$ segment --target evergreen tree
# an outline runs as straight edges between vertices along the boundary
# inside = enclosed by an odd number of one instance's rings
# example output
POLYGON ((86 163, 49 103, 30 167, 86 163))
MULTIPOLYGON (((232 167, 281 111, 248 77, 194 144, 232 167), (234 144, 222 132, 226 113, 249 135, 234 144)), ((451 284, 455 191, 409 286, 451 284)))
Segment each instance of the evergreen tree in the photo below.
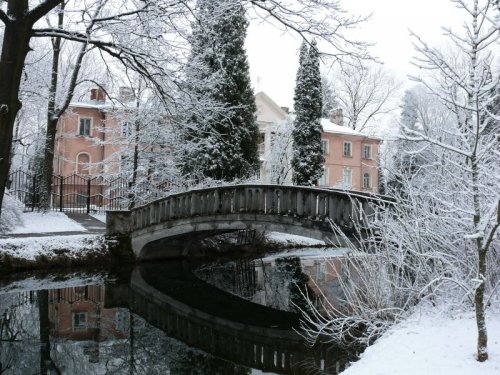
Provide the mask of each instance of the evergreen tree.
POLYGON ((207 177, 219 180, 232 180, 236 178, 247 177, 255 172, 259 164, 257 145, 258 129, 255 116, 256 108, 253 91, 250 84, 249 69, 244 44, 248 23, 242 3, 237 0, 222 0, 226 3, 221 7, 221 0, 204 0, 198 2, 199 8, 191 39, 192 49, 187 71, 187 80, 188 92, 201 102, 213 104, 211 109, 191 116, 185 123, 185 141, 183 172, 199 178, 207 177))
POLYGON ((322 104, 322 93, 318 51, 315 42, 308 48, 307 44, 304 42, 301 48, 300 53, 299 69, 297 73, 294 100, 294 107, 296 114, 293 132, 293 156, 292 160, 293 174, 293 180, 296 185, 304 185, 308 186, 317 184, 317 180, 322 176, 323 170, 324 157, 321 145, 321 138, 322 128, 321 124, 322 104))

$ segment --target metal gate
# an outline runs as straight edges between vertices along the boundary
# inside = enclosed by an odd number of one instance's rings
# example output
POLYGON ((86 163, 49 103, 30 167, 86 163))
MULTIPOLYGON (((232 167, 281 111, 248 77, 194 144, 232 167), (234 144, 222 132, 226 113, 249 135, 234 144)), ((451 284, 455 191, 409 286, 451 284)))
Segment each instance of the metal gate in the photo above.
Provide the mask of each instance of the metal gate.
MULTIPOLYGON (((91 212, 102 213, 106 210, 122 210, 127 209, 129 200, 128 197, 128 182, 122 177, 107 178, 102 176, 93 177, 84 175, 74 174, 69 176, 62 176, 54 175, 52 178, 51 209, 54 210, 68 212, 91 213, 91 212)), ((10 173, 7 185, 9 193, 24 205, 26 210, 37 210, 40 205, 40 176, 20 170, 10 173)))

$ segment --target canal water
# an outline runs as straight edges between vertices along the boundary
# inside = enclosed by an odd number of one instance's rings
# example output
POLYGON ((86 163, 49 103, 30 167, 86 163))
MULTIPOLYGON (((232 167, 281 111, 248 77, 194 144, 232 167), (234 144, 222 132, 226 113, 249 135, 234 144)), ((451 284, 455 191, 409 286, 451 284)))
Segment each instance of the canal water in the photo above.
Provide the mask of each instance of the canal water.
POLYGON ((306 293, 320 309, 325 298, 334 303, 339 293, 335 260, 317 256, 297 256, 292 254, 270 256, 262 258, 207 262, 174 261, 147 263, 128 269, 50 274, 28 274, 0 280, 0 374, 263 374, 335 374, 344 368, 350 358, 347 353, 328 345, 307 346, 297 331, 300 327, 300 309, 307 311, 308 305, 304 299, 306 293))

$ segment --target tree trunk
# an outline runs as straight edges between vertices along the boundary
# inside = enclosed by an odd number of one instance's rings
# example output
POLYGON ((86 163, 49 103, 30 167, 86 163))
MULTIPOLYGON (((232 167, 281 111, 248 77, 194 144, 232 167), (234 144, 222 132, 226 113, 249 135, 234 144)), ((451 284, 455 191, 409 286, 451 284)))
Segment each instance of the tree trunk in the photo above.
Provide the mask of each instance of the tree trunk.
POLYGON ((54 147, 55 145, 55 139, 57 128, 58 118, 50 118, 51 114, 49 111, 46 132, 46 142, 45 140, 42 174, 40 181, 40 208, 45 211, 49 210, 51 206, 52 178, 53 174, 54 147))
POLYGON ((484 298, 486 269, 486 257, 487 253, 486 249, 480 249, 479 256, 478 272, 481 279, 481 283, 475 291, 475 302, 476 322, 478 331, 477 352, 477 358, 479 362, 483 362, 488 359, 487 340, 487 330, 485 316, 484 298))
POLYGON ((5 24, 4 35, 1 55, 0 60, 0 215, 5 190, 8 180, 13 132, 16 116, 21 107, 21 103, 18 96, 25 60, 30 48, 29 43, 31 35, 32 24, 24 17, 28 8, 28 0, 15 0, 8 3, 8 13, 13 19, 5 24))
POLYGON ((50 330, 49 313, 48 290, 42 290, 37 292, 38 303, 39 313, 39 319, 40 349, 40 374, 44 375, 48 373, 51 361, 50 356, 50 330))
POLYGON ((5 190, 8 180, 13 131, 17 114, 21 107, 21 103, 18 97, 26 57, 30 49, 29 45, 34 23, 46 14, 58 4, 61 0, 45 0, 41 2, 30 12, 28 6, 30 0, 7 0, 7 13, 2 12, 2 21, 5 25, 0 62, 0 215, 5 190))
MULTIPOLYGON (((49 210, 51 205, 51 200, 52 182, 55 138, 57 129, 58 117, 56 114, 56 100, 58 80, 60 52, 61 52, 61 37, 52 38, 53 54, 51 77, 51 81, 49 93, 47 112, 47 123, 42 172, 40 187, 40 207, 45 211, 49 210)), ((62 30, 64 19, 64 2, 61 2, 60 11, 58 17, 58 28, 62 30)))
POLYGON ((130 199, 129 205, 128 209, 130 210, 135 207, 135 202, 137 193, 136 189, 137 183, 138 168, 139 154, 139 134, 140 124, 138 120, 136 120, 135 125, 135 140, 133 158, 133 169, 132 180, 130 186, 131 191, 129 195, 130 199))

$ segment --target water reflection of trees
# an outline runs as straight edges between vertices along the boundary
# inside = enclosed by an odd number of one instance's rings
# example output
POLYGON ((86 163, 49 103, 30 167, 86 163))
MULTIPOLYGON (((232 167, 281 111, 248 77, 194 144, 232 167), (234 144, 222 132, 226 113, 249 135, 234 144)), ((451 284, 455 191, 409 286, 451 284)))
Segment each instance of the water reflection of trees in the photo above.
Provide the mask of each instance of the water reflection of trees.
POLYGON ((316 256, 309 257, 281 256, 249 260, 243 260, 228 262, 221 264, 209 264, 195 270, 195 275, 201 279, 220 289, 224 290, 253 302, 285 311, 297 311, 308 312, 312 309, 321 314, 328 314, 332 307, 344 311, 348 311, 350 306, 346 305, 345 288, 346 278, 356 276, 343 256, 325 258, 316 256))
POLYGON ((1 314, 0 319, 0 374, 149 374, 164 374, 169 372, 179 374, 249 374, 249 369, 216 358, 199 350, 191 348, 149 324, 143 319, 124 308, 106 308, 105 303, 105 285, 95 285, 41 291, 0 295, 1 314))
POLYGON ((309 286, 309 277, 303 271, 300 257, 281 257, 274 260, 274 267, 263 265, 265 272, 265 280, 266 296, 269 306, 284 310, 293 311, 298 311, 299 307, 303 311, 307 311, 307 303, 305 299, 306 295, 314 299, 314 293, 309 286))
POLYGON ((258 290, 257 281, 257 272, 254 260, 251 260, 246 259, 237 261, 222 263, 224 264, 216 263, 210 264, 199 268, 194 271, 194 274, 201 279, 220 289, 241 297, 250 300, 254 297, 258 290))
POLYGON ((34 364, 38 364, 40 360, 40 351, 38 345, 31 345, 29 343, 38 342, 39 331, 38 308, 36 302, 37 296, 35 292, 27 292, 25 293, 16 293, 0 295, 0 374, 22 374, 33 373, 34 364))

